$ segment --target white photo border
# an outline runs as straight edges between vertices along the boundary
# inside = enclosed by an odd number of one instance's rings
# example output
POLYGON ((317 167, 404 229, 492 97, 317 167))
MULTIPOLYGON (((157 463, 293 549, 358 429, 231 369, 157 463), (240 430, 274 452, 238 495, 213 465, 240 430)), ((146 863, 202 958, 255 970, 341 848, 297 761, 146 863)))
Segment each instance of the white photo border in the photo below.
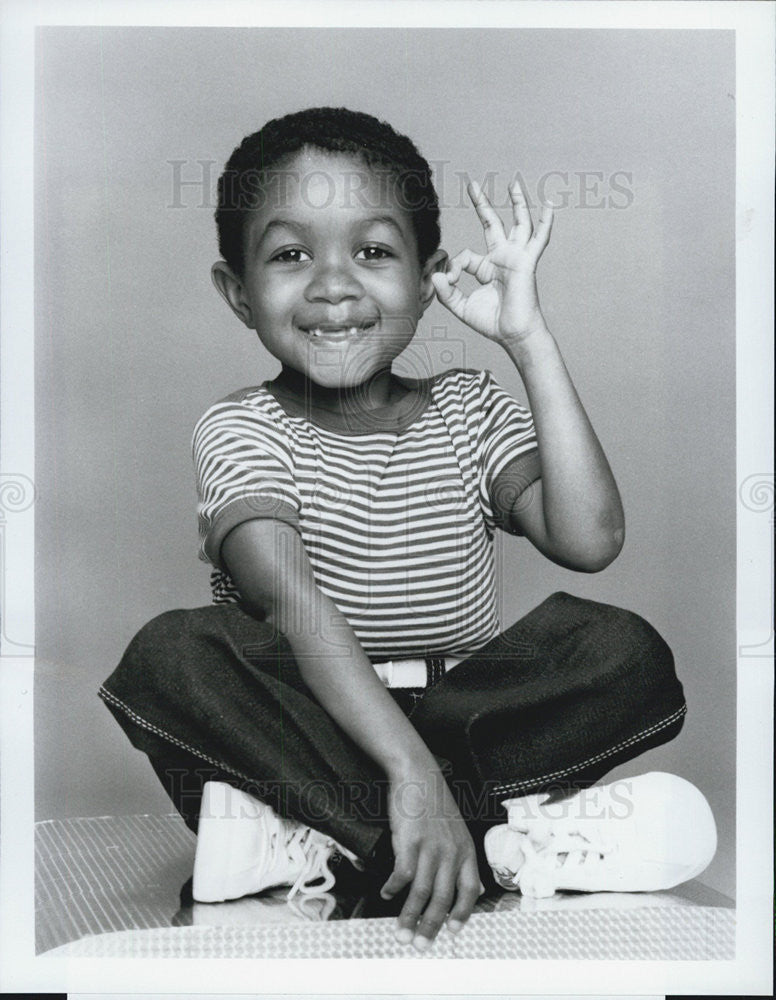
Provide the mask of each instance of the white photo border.
POLYGON ((41 3, 7 0, 2 8, 0 138, 2 145, 0 279, 2 410, 0 414, 0 494, 15 511, 12 533, 3 529, 3 623, 0 638, 0 821, 0 989, 7 990, 118 992, 130 982, 134 993, 308 994, 324 983, 337 983, 338 994, 502 995, 599 992, 603 985, 616 995, 677 993, 758 994, 771 987, 772 906, 773 558, 773 322, 774 4, 750 2, 550 2, 427 0, 383 0, 287 2, 75 2, 41 3), (736 31, 737 123, 737 311, 738 662, 737 943, 736 960, 705 962, 507 962, 488 959, 486 969, 477 961, 434 962, 367 960, 300 962, 245 960, 70 960, 35 956, 33 897, 33 766, 34 520, 33 99, 35 26, 43 24, 237 26, 481 27, 728 29, 736 31))

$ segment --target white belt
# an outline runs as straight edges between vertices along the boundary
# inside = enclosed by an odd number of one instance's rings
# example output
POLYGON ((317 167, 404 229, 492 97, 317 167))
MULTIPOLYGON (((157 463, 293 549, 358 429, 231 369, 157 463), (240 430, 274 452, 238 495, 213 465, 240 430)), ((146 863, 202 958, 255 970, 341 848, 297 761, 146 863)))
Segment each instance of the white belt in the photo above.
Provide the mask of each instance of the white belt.
MULTIPOLYGON (((378 676, 387 688, 425 688, 427 683, 427 663, 425 659, 418 658, 393 661, 386 661, 372 664, 378 676)), ((444 659, 444 666, 445 674, 465 658, 461 657, 444 656, 437 659, 444 659)))

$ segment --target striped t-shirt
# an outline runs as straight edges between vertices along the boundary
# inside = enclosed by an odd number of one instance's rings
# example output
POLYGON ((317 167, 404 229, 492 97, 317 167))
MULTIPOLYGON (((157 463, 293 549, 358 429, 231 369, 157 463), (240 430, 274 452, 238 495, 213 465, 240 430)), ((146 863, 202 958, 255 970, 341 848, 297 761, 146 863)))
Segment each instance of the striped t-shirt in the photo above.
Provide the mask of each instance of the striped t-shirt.
POLYGON ((480 647, 498 632, 492 539, 495 527, 503 523, 518 491, 541 475, 531 414, 498 386, 489 373, 453 369, 425 384, 427 404, 405 428, 352 433, 330 430, 304 417, 290 415, 264 385, 242 390, 213 405, 197 423, 192 440, 199 498, 200 558, 215 566, 211 579, 214 603, 227 603, 240 598, 220 558, 221 542, 236 525, 252 518, 275 518, 293 525, 300 534, 318 584, 348 620, 372 661, 437 654, 464 655, 480 647))

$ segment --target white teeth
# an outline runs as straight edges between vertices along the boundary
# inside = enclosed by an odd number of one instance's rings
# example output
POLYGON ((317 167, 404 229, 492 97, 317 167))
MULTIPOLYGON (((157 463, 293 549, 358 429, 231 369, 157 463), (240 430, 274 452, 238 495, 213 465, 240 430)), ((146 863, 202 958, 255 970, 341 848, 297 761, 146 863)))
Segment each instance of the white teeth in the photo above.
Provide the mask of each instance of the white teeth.
POLYGON ((323 336, 327 336, 331 338, 354 337, 364 331, 355 325, 348 328, 327 329, 325 331, 321 328, 312 328, 308 330, 309 335, 318 338, 323 336))

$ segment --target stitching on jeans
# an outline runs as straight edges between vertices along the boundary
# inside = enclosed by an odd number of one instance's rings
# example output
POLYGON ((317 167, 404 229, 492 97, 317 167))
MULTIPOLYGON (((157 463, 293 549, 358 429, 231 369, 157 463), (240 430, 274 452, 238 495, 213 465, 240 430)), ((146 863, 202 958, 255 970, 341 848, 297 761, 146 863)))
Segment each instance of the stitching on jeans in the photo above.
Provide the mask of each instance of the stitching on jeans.
POLYGON ((160 736, 175 745, 214 765, 219 768, 236 776, 247 782, 253 781, 247 775, 187 744, 139 716, 128 706, 105 688, 101 687, 98 692, 99 695, 119 708, 136 723, 141 727, 160 736))
MULTIPOLYGON (((669 725, 687 712, 686 704, 672 715, 601 753, 569 767, 534 778, 495 786, 492 794, 502 794, 517 791, 527 786, 561 777, 577 770, 584 766, 600 761, 626 747, 638 742, 669 725)), ((187 744, 144 719, 123 702, 102 686, 98 691, 99 695, 119 708, 130 718, 140 726, 204 760, 248 782, 252 780, 247 775, 187 744)))
POLYGON ((494 786, 493 794, 501 794, 518 791, 522 788, 551 780, 574 772, 587 765, 600 761, 626 747, 642 740, 652 734, 668 726, 686 713, 687 709, 686 704, 670 716, 635 735, 596 755, 574 765, 535 778, 494 786))

